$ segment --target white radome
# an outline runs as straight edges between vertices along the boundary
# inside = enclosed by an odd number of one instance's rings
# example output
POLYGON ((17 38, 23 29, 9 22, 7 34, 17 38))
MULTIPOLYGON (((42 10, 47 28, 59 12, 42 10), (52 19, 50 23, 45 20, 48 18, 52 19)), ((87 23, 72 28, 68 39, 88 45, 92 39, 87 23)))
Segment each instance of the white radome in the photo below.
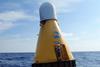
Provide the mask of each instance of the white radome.
POLYGON ((40 21, 51 19, 58 19, 56 17, 56 13, 54 5, 48 2, 45 3, 41 5, 39 10, 40 14, 40 21))

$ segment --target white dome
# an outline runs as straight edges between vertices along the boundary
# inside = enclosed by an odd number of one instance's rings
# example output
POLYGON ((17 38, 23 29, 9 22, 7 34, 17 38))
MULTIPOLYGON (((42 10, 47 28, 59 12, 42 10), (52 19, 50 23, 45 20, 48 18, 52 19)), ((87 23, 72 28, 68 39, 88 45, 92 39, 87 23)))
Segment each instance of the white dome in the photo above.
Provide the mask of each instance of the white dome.
POLYGON ((50 19, 58 19, 56 17, 55 8, 54 10, 54 5, 48 2, 45 3, 43 3, 40 7, 40 11, 39 9, 40 13, 40 21, 50 19))

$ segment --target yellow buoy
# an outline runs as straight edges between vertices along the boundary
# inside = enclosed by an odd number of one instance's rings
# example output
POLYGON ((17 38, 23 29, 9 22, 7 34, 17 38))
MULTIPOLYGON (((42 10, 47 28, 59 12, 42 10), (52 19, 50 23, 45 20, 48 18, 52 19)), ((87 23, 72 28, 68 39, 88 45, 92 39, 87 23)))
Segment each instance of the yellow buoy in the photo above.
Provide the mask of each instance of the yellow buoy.
POLYGON ((67 43, 65 41, 63 35, 62 37, 62 33, 59 27, 59 25, 57 21, 56 15, 54 14, 56 14, 54 8, 54 7, 51 3, 45 2, 47 3, 42 4, 40 8, 40 21, 41 19, 40 24, 40 28, 41 26, 37 45, 35 60, 35 63, 31 66, 33 67, 37 67, 37 66, 41 67, 41 63, 43 66, 44 67, 52 67, 50 66, 59 67, 67 67, 65 66, 70 67, 75 67, 75 61, 69 48, 67 43), (56 65, 58 66, 55 66, 56 65))

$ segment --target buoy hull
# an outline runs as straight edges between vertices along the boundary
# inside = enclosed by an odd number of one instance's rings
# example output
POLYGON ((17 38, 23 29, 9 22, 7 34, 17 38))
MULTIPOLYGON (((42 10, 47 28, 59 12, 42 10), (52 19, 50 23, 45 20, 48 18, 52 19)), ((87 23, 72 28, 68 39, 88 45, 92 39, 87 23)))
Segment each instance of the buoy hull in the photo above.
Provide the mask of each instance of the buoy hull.
POLYGON ((32 67, 76 67, 76 65, 75 60, 72 60, 68 61, 60 61, 56 62, 44 63, 36 63, 32 64, 32 67))
POLYGON ((38 40, 36 52, 35 59, 34 58, 35 62, 36 63, 32 64, 32 67, 76 67, 75 59, 74 58, 71 51, 70 50, 68 46, 68 45, 67 41, 66 43, 63 36, 56 18, 55 11, 53 5, 50 3, 43 3, 45 4, 41 5, 40 10, 40 26, 41 26, 38 40))

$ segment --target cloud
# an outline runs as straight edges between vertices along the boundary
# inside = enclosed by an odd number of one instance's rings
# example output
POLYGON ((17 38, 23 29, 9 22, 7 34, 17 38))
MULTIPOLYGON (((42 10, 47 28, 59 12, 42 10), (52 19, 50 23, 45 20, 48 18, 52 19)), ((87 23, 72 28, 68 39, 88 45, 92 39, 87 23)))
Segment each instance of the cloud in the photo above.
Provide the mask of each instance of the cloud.
POLYGON ((33 39, 30 38, 14 38, 14 39, 11 39, 9 38, 9 39, 2 39, 0 40, 0 52, 32 52, 35 51, 36 48, 35 48, 36 47, 36 39, 33 40, 33 39), (33 47, 33 46, 35 46, 33 47), (34 44, 34 45, 33 45, 34 44))
POLYGON ((31 16, 21 11, 8 11, 10 12, 6 12, 0 13, 0 30, 6 30, 11 28, 15 26, 14 22, 18 21, 19 20, 28 20, 33 21, 33 16, 31 16))
POLYGON ((100 18, 97 18, 96 21, 98 23, 100 23, 100 18))
POLYGON ((17 9, 15 8, 20 9, 21 7, 22 6, 18 3, 16 3, 9 1, 11 2, 7 2, 1 3, 0 4, 1 5, 3 6, 0 6, 0 9, 9 9, 7 10, 12 9, 17 9))
POLYGON ((68 33, 62 32, 62 35, 65 36, 73 36, 73 33, 68 33))
POLYGON ((58 13, 65 13, 72 12, 73 11, 73 7, 75 7, 79 2, 80 4, 81 0, 62 0, 64 1, 58 0, 60 1, 56 0, 50 0, 53 4, 54 2, 54 4, 56 7, 58 13))
POLYGON ((70 33, 62 32, 62 36, 66 37, 68 40, 80 40, 80 36, 79 38, 76 33, 70 33))
POLYGON ((1 22, 0 23, 0 31, 9 29, 13 27, 15 25, 13 23, 1 22))
POLYGON ((32 20, 33 18, 33 16, 30 16, 24 13, 25 12, 17 11, 8 11, 10 12, 6 12, 0 13, 0 20, 3 21, 16 21, 22 19, 32 20))

